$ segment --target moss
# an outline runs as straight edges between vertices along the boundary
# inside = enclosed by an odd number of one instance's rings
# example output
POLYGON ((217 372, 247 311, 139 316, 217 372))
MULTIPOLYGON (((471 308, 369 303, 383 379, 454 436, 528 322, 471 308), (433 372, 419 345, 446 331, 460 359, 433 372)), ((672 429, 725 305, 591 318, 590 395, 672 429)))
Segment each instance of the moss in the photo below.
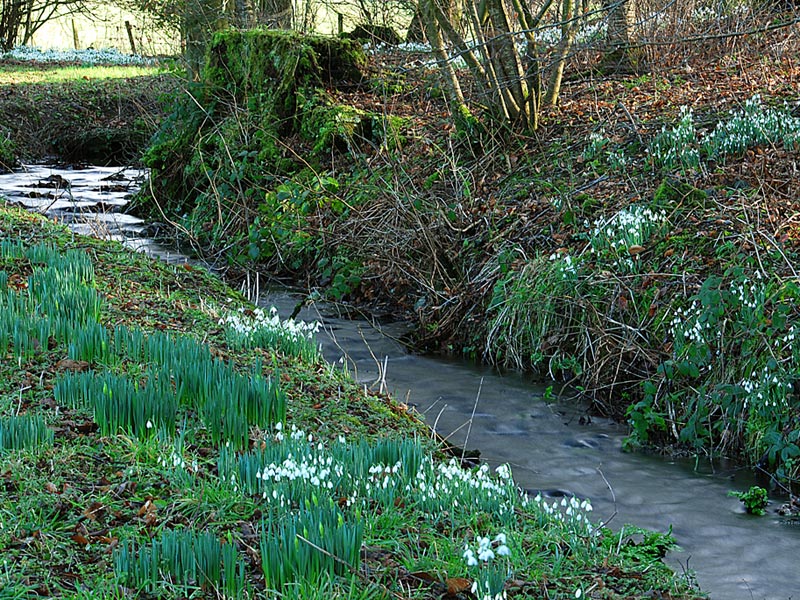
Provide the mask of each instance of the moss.
POLYGON ((660 207, 664 207, 680 205, 704 208, 707 198, 707 193, 689 184, 674 178, 665 178, 657 189, 654 195, 654 203, 660 207))
POLYGON ((391 151, 403 146, 411 119, 365 111, 349 105, 336 103, 323 90, 318 90, 312 99, 304 103, 298 114, 301 136, 314 143, 313 150, 316 154, 333 150, 362 152, 366 150, 364 144, 382 145, 391 151))
POLYGON ((370 120, 351 107, 333 107, 323 89, 351 87, 360 81, 367 60, 363 50, 356 42, 321 36, 305 36, 291 32, 258 29, 249 31, 224 31, 214 34, 208 48, 201 81, 179 100, 145 155, 144 162, 152 171, 153 187, 135 201, 139 212, 184 221, 193 237, 213 247, 245 234, 257 206, 279 181, 303 168, 309 157, 298 152, 282 140, 298 133, 313 141, 315 151, 326 150, 356 136, 371 137, 370 120))
POLYGON ((265 103, 282 119, 291 119, 297 111, 297 98, 301 91, 330 85, 339 86, 356 83, 361 80, 366 61, 363 49, 354 41, 320 36, 304 36, 293 32, 264 30, 235 31, 231 30, 215 34, 209 47, 203 79, 207 84, 224 89, 240 101, 255 96, 265 103))

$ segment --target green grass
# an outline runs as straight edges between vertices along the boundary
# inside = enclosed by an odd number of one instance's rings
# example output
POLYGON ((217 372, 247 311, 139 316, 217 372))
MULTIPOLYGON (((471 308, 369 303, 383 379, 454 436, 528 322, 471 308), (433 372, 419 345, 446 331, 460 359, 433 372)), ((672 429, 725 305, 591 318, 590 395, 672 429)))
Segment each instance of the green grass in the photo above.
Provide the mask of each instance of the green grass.
MULTIPOLYGON (((1 237, 26 241, 4 246, 0 256, 4 302, 26 307, 30 297, 50 318, 51 331, 35 330, 41 341, 18 348, 14 339, 4 348, 0 369, 0 427, 13 414, 47 425, 21 448, 4 450, 0 481, 0 598, 50 597, 245 598, 281 595, 292 598, 434 598, 449 586, 473 587, 494 597, 504 592, 519 597, 570 597, 605 584, 605 598, 621 598, 653 591, 679 599, 699 596, 659 561, 670 537, 654 533, 634 556, 620 540, 626 535, 593 525, 589 505, 576 498, 563 504, 520 496, 508 469, 466 469, 438 457, 424 426, 391 399, 370 393, 314 356, 298 356, 266 344, 233 346, 219 315, 222 310, 236 313, 247 305, 241 296, 201 270, 166 265, 129 252, 118 245, 75 236, 45 220, 14 209, 0 208, 1 237), (278 414, 242 404, 222 404, 217 408, 238 416, 245 428, 217 434, 208 419, 204 363, 213 374, 211 389, 232 390, 233 383, 275 382, 286 402, 278 414), (102 290, 102 303, 82 321, 71 320, 72 335, 58 334, 57 321, 69 302, 48 302, 55 297, 88 299, 72 290, 102 290), (142 427, 149 413, 136 411, 154 388, 170 409, 142 427), (75 334, 92 326, 110 333, 98 343, 84 340, 81 356, 69 357, 75 334), (47 276, 59 260, 65 277, 47 276), (125 417, 111 422, 97 407, 125 417)), ((15 323, 33 318, 20 308, 15 323)), ((270 396, 266 388, 257 388, 260 399, 270 396)))
POLYGON ((119 79, 157 75, 163 73, 165 68, 157 66, 148 67, 142 66, 90 66, 60 65, 37 65, 13 63, 0 64, 0 86, 35 84, 48 84, 74 82, 78 83, 87 81, 119 79))

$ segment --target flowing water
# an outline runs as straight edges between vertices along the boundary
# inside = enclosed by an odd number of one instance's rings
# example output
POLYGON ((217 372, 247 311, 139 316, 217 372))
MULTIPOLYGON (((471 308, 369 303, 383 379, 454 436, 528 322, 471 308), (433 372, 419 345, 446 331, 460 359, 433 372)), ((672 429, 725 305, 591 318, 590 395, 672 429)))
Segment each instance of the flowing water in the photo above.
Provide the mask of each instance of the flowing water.
MULTIPOLYGON (((396 340, 405 332, 403 324, 376 326, 338 316, 331 307, 310 307, 302 310, 300 318, 323 321, 324 329, 319 335, 326 358, 333 362, 344 358, 352 374, 367 386, 383 387, 416 408, 437 431, 459 445, 479 449, 489 464, 511 463, 517 483, 530 492, 555 497, 572 494, 591 499, 596 517, 617 529, 626 522, 666 533, 670 527, 683 552, 672 552, 666 559, 678 572, 693 571, 701 588, 716 600, 735 600, 800 598, 800 523, 775 515, 775 500, 764 517, 746 515, 739 500, 728 496, 728 491, 744 491, 754 482, 749 471, 701 462, 668 459, 621 452, 625 429, 605 419, 587 417, 585 409, 573 403, 546 400, 544 386, 519 375, 505 374, 468 363, 411 355, 396 340)), ((80 231, 123 240, 128 246, 166 257, 168 252, 147 238, 148 226, 119 212, 139 175, 114 169, 95 168, 73 171, 38 167, 22 174, 0 175, 0 194, 28 207, 65 220, 80 231), (51 175, 71 181, 67 195, 64 183, 51 175), (51 188, 36 186, 41 181, 62 187, 51 188)), ((262 300, 264 306, 276 305, 282 315, 289 315, 299 300, 288 293, 275 293, 262 300)), ((172 252, 172 260, 186 259, 172 252)))

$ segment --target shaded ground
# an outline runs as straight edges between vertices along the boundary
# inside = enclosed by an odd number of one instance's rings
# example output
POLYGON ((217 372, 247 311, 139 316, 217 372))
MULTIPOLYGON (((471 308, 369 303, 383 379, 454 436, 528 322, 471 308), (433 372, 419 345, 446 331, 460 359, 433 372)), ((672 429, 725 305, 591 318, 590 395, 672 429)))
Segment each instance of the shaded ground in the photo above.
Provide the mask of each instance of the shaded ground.
POLYGON ((57 160, 65 162, 107 165, 127 165, 136 163, 170 103, 167 94, 175 89, 176 78, 155 68, 129 67, 82 67, 78 65, 36 65, 8 62, 0 65, 0 125, 5 143, 12 143, 17 160, 30 162, 57 160))

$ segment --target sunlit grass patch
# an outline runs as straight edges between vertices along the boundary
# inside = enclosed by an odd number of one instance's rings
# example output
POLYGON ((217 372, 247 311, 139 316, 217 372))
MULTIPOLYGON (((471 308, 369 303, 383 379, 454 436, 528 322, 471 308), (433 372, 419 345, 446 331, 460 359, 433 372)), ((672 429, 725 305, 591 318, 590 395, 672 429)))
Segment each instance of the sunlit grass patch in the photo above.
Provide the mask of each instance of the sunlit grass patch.
POLYGON ((53 66, 33 68, 29 66, 16 64, 10 65, 0 63, 0 86, 9 85, 42 84, 56 84, 74 82, 84 82, 94 80, 109 80, 157 75, 165 70, 161 67, 149 66, 53 66))

